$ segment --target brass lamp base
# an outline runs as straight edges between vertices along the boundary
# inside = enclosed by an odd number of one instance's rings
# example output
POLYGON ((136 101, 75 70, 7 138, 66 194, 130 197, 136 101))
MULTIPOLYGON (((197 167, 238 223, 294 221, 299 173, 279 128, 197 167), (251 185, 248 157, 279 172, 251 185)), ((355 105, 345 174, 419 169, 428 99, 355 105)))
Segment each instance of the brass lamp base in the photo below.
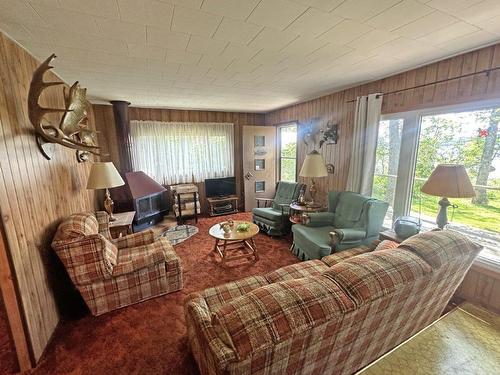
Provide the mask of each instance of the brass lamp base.
POLYGON ((106 188, 105 198, 104 203, 104 207, 106 211, 109 215, 109 221, 116 221, 116 219, 113 215, 113 211, 114 203, 110 196, 109 189, 106 188))
POLYGON ((315 184, 314 178, 312 178, 311 183, 311 185, 309 189, 310 196, 311 198, 310 205, 314 205, 315 203, 315 198, 317 190, 315 184))

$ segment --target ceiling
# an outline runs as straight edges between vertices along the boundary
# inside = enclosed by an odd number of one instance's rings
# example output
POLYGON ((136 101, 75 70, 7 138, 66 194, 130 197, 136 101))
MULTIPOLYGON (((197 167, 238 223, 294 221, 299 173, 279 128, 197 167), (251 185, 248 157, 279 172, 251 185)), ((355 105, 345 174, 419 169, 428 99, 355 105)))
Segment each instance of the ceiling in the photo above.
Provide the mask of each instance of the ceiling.
POLYGON ((42 61, 54 51, 58 57, 53 63, 56 73, 67 82, 79 81, 85 86, 92 101, 127 100, 136 106, 264 112, 308 99, 346 87, 376 79, 500 40, 500 0, 188 0, 0 0, 0 28, 42 61))

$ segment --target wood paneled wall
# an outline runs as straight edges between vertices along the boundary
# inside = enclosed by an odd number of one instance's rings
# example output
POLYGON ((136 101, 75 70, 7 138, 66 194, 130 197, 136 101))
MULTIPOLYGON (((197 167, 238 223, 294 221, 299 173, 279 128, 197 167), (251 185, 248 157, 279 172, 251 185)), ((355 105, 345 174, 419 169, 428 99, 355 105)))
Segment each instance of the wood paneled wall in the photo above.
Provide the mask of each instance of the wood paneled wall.
MULTIPOLYGON (((0 32, 0 171, 0 206, 2 223, 5 231, 7 254, 11 261, 25 326, 32 358, 38 360, 51 337, 60 319, 59 298, 60 284, 65 282, 61 277, 55 254, 51 249, 50 244, 58 224, 62 219, 72 213, 94 210, 94 193, 85 189, 90 163, 77 163, 75 156, 75 152, 55 144, 51 161, 44 159, 37 147, 27 112, 27 95, 32 75, 39 63, 33 57, 0 32)), ((62 86, 49 88, 42 96, 41 105, 63 108, 62 86)), ((54 74, 46 74, 47 79, 58 79, 54 74)))
MULTIPOLYGON (((323 127, 330 120, 339 123, 339 141, 337 145, 325 146, 321 151, 327 163, 332 163, 335 167, 335 173, 325 178, 317 179, 318 197, 325 197, 328 190, 344 190, 346 186, 351 146, 351 140, 354 117, 355 103, 347 103, 358 96, 379 92, 383 93, 437 81, 500 66, 500 44, 492 46, 441 61, 367 84, 267 113, 264 120, 268 126, 291 121, 306 123, 314 118, 318 118, 317 127, 323 127)), ((500 70, 487 75, 483 74, 420 88, 384 97, 382 110, 384 114, 469 102, 500 97, 500 70)), ((308 146, 299 141, 298 152, 298 166, 302 164, 306 154, 313 149, 312 145, 308 146)), ((305 183, 310 184, 309 179, 304 179, 305 183)))
MULTIPOLYGON (((158 109, 130 107, 129 112, 129 116, 130 120, 144 120, 170 122, 210 122, 233 123, 235 132, 234 143, 235 152, 234 156, 237 191, 240 198, 240 206, 243 202, 243 187, 242 178, 243 174, 242 151, 242 126, 247 125, 265 125, 263 114, 189 110, 158 109)), ((112 107, 109 105, 94 105, 93 108, 95 123, 97 128, 101 133, 100 143, 103 147, 103 153, 108 154, 103 160, 113 161, 120 171, 119 146, 115 140, 117 139, 112 107)), ((202 208, 206 213, 207 207, 204 192, 204 183, 198 184, 202 208)))
POLYGON ((500 313, 500 272, 480 265, 481 264, 474 264, 465 277, 462 283, 456 292, 456 295, 472 302, 477 303, 490 310, 500 313))

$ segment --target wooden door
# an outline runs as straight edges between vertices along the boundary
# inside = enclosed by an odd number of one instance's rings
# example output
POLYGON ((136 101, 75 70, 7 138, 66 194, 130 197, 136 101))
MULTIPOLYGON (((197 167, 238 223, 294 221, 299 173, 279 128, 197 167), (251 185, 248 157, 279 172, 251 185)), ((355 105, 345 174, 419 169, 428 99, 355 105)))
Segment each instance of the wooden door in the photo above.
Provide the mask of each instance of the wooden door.
POLYGON ((243 175, 245 198, 245 211, 250 211, 256 206, 256 197, 273 198, 275 193, 275 181, 276 175, 275 171, 276 165, 276 128, 272 126, 243 126, 243 175))

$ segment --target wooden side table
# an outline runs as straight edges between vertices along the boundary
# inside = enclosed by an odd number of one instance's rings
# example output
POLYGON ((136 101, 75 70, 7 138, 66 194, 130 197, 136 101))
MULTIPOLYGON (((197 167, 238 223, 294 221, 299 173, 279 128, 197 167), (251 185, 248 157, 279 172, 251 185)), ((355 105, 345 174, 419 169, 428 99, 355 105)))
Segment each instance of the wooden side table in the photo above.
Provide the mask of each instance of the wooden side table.
POLYGON ((301 215, 304 213, 313 213, 320 212, 325 210, 325 207, 321 205, 310 205, 312 206, 304 205, 299 205, 295 203, 291 203, 293 204, 290 204, 290 211, 289 220, 294 224, 300 224, 302 223, 301 219, 301 215))
POLYGON ((114 216, 117 220, 109 222, 109 227, 112 238, 118 238, 128 234, 133 234, 133 229, 132 225, 135 215, 135 211, 128 211, 130 212, 116 213, 115 212, 114 216))
POLYGON ((393 241, 399 243, 403 242, 405 239, 406 238, 402 238, 397 235, 394 230, 390 229, 386 230, 379 233, 379 237, 380 241, 387 240, 393 241))

